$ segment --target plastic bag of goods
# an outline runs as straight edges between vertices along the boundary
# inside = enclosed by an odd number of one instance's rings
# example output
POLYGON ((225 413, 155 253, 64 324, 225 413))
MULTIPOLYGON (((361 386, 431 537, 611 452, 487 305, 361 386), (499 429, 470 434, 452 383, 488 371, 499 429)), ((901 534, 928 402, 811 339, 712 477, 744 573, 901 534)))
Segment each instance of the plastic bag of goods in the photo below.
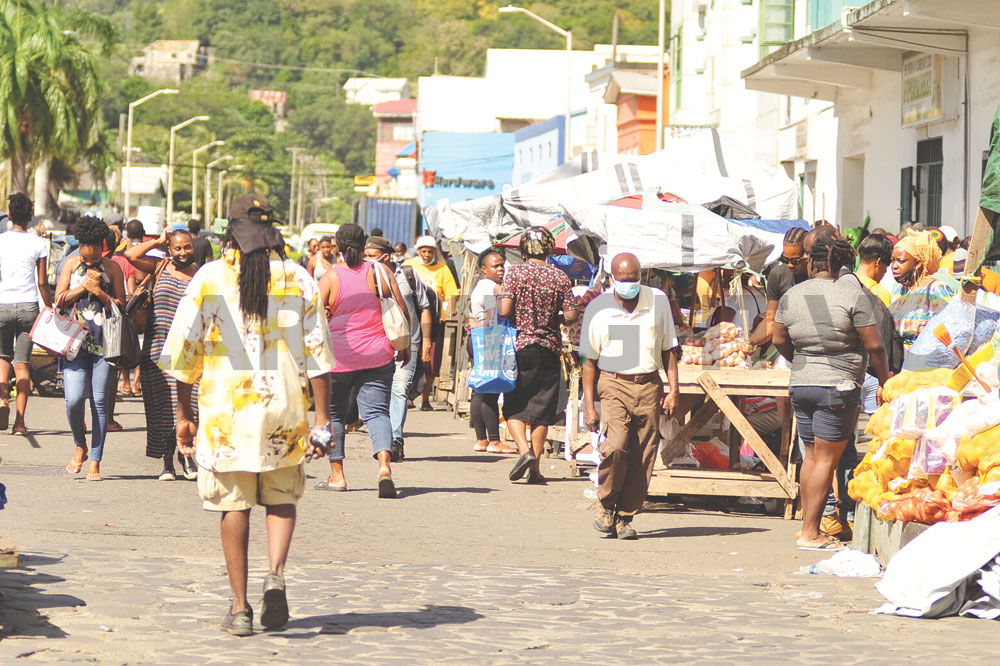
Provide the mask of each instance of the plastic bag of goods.
POLYGON ((886 402, 877 409, 870 418, 866 428, 866 433, 878 439, 884 440, 889 438, 892 419, 892 408, 891 403, 886 402))
POLYGON ((880 449, 870 456, 870 462, 878 477, 883 488, 890 489, 890 483, 896 479, 908 477, 915 444, 913 440, 898 438, 891 438, 884 443, 880 449))
POLYGON ((716 439, 695 444, 692 453, 693 457, 697 460, 700 468, 705 469, 729 470, 729 458, 728 454, 723 452, 722 448, 724 445, 716 439))
POLYGON ((894 437, 907 437, 914 438, 943 424, 960 401, 959 393, 944 387, 932 387, 913 391, 893 401, 890 434, 894 437))
POLYGON ((961 484, 951 499, 952 511, 949 516, 949 520, 953 521, 969 520, 1000 504, 1000 499, 997 495, 1000 490, 1000 482, 994 482, 982 485, 977 478, 973 477, 961 484))
POLYGON ((904 370, 887 381, 883 389, 883 399, 887 402, 892 402, 901 396, 919 389, 934 386, 948 386, 952 375, 952 369, 943 368, 943 369, 908 371, 904 370))
POLYGON ((879 514, 895 520, 928 524, 947 521, 949 513, 952 509, 951 504, 942 492, 929 488, 919 488, 902 496, 898 499, 880 502, 879 514))
POLYGON ((947 471, 950 463, 955 462, 957 454, 958 439, 949 433, 936 429, 925 434, 918 439, 915 446, 908 474, 909 478, 926 478, 932 475, 940 475, 947 471))
POLYGON ((935 328, 943 323, 951 337, 954 347, 964 354, 968 351, 974 337, 976 317, 976 305, 955 297, 944 309, 928 321, 906 355, 903 366, 903 371, 933 368, 955 369, 959 362, 954 351, 941 343, 934 335, 935 328))

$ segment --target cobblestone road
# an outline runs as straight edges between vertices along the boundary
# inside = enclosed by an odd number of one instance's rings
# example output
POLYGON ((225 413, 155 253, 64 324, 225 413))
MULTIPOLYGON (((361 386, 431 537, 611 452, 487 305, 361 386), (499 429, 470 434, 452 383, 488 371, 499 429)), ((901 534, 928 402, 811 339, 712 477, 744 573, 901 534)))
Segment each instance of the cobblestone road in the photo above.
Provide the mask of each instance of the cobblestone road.
MULTIPOLYGON (((156 482, 157 462, 143 458, 141 403, 129 401, 119 410, 127 431, 109 437, 101 484, 71 478, 61 469, 72 451, 60 400, 33 400, 28 417, 31 439, 0 435, 1 475, 12 503, 0 514, 0 534, 16 543, 24 555, 21 569, 0 571, 0 663, 190 664, 194 663, 527 664, 780 663, 887 664, 930 657, 934 663, 995 663, 992 626, 976 620, 920 621, 868 615, 882 601, 869 581, 793 575, 799 567, 822 558, 793 548, 795 524, 774 518, 655 504, 635 522, 642 538, 637 543, 600 539, 589 525, 594 511, 583 479, 565 479, 566 467, 559 461, 546 462, 552 481, 545 487, 514 486, 505 481, 510 459, 472 453, 469 430, 443 413, 413 414, 407 461, 394 468, 401 499, 376 500, 374 465, 362 436, 350 436, 347 470, 351 493, 306 492, 287 574, 292 620, 285 630, 236 640, 217 629, 229 596, 214 517, 200 510, 193 482, 156 482)), ((267 560, 262 517, 254 516, 251 549, 251 598, 256 607, 267 560)), ((325 475, 323 462, 310 466, 310 486, 325 475)))

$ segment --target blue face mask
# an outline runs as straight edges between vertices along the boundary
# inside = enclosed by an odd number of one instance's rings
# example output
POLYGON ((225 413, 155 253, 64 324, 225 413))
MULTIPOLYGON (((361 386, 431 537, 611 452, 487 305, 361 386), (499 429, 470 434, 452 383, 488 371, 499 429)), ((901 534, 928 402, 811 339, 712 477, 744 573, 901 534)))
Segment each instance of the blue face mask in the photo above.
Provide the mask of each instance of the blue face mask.
POLYGON ((640 282, 634 282, 616 281, 614 285, 615 292, 621 299, 629 300, 636 298, 640 292, 640 282))

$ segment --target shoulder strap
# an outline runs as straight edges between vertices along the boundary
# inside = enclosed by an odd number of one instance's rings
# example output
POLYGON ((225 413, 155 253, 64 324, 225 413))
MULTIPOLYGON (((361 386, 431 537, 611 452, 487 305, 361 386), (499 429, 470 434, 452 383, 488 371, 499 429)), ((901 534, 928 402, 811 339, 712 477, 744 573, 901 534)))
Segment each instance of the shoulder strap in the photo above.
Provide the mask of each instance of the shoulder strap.
POLYGON ((417 291, 416 280, 414 272, 412 266, 403 265, 402 268, 404 274, 410 287, 411 291, 415 292, 417 291))

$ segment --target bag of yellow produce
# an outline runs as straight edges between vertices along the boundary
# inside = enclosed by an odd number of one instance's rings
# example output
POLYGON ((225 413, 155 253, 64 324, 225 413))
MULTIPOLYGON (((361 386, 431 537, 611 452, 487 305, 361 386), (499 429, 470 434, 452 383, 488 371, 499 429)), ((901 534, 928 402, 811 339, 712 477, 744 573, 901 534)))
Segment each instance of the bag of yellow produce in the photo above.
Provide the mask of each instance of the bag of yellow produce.
POLYGON ((891 402, 900 396, 922 388, 933 386, 947 386, 951 378, 952 370, 945 368, 932 370, 910 371, 903 371, 888 380, 883 389, 883 400, 891 402))
POLYGON ((866 433, 878 439, 884 440, 888 438, 892 419, 892 407, 890 403, 886 402, 878 408, 878 410, 870 417, 869 422, 866 428, 866 433))
POLYGON ((996 426, 969 438, 961 440, 956 457, 959 468, 968 473, 978 474, 982 477, 994 466, 997 459, 995 451, 1000 450, 1000 426, 996 426))
POLYGON ((902 396, 892 402, 891 434, 895 437, 916 437, 943 424, 952 411, 960 402, 959 393, 947 388, 938 386, 919 389, 902 396))

